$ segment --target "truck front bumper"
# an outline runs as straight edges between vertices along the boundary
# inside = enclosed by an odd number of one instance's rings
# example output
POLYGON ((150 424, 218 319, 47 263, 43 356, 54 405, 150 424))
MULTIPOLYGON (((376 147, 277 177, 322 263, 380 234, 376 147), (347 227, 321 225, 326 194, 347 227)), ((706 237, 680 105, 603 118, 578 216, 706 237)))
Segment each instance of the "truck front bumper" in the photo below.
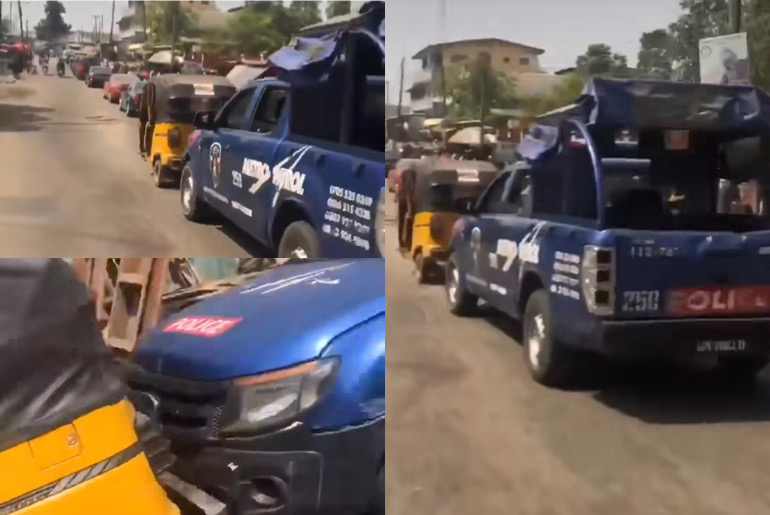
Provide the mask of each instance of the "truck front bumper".
POLYGON ((770 355, 770 317, 755 317, 751 318, 700 318, 653 320, 600 321, 596 323, 593 340, 602 354, 631 357, 706 354, 710 353, 770 355))
POLYGON ((339 514, 362 513, 375 496, 378 472, 384 456, 384 418, 363 425, 327 433, 312 433, 304 424, 297 422, 288 427, 256 436, 243 436, 223 439, 221 445, 200 447, 174 448, 178 460, 171 470, 184 480, 208 492, 228 506, 234 515, 254 515, 266 513, 278 515, 320 513, 339 514))

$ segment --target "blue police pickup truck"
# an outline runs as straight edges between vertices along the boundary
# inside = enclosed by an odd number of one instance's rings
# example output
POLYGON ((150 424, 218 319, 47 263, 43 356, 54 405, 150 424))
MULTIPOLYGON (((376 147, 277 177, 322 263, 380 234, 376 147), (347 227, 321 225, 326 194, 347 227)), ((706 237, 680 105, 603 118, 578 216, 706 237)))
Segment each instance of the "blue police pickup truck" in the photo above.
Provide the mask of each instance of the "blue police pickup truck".
POLYGON ((159 424, 177 459, 171 471, 184 481, 210 493, 228 508, 227 515, 331 513, 336 514, 384 513, 385 393, 385 292, 383 259, 304 261, 284 264, 220 295, 199 302, 162 322, 138 345, 134 362, 127 366, 127 377, 137 408, 159 424))
MULTIPOLYGON (((320 38, 301 38, 270 56, 270 76, 240 90, 218 113, 196 113, 196 131, 190 136, 181 181, 181 205, 184 216, 193 221, 203 220, 213 210, 229 219, 282 259, 294 256, 313 258, 380 257, 384 232, 384 192, 385 176, 384 151, 384 34, 361 24, 336 34, 320 38)), ((363 17, 371 17, 384 25, 384 5, 379 8, 372 1, 363 17)))
POLYGON ((770 97, 753 87, 594 79, 575 104, 541 117, 518 149, 525 159, 503 173, 455 226, 446 282, 447 299, 454 314, 468 314, 480 300, 522 321, 524 356, 534 380, 549 385, 564 385, 581 374, 584 357, 649 358, 704 355, 731 374, 750 378, 767 364, 770 353, 770 220, 757 209, 763 184, 769 184, 770 97), (747 193, 720 201, 725 184, 741 188, 747 193))

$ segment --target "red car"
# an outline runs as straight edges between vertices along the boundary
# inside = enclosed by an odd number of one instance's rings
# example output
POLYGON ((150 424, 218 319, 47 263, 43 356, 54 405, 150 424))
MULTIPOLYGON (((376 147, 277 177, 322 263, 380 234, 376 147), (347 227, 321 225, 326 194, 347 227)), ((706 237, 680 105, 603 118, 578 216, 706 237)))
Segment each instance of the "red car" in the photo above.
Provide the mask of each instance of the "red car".
POLYGON ((103 98, 107 99, 112 103, 119 103, 122 95, 123 91, 127 90, 130 85, 140 79, 136 75, 130 74, 113 74, 108 81, 105 82, 103 98))

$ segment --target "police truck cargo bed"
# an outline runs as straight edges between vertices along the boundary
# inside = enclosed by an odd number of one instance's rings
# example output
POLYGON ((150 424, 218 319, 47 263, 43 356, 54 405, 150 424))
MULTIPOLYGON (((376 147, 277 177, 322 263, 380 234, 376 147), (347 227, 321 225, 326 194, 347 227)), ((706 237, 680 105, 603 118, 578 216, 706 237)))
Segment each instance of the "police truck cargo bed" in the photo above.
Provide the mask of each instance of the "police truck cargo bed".
POLYGON ((770 140, 770 97, 754 87, 595 79, 574 105, 541 117, 519 148, 526 160, 507 170, 489 187, 471 214, 456 223, 447 277, 447 292, 451 310, 460 315, 473 308, 479 299, 523 321, 525 358, 534 379, 547 384, 562 384, 577 372, 575 356, 586 351, 614 356, 708 355, 726 369, 751 376, 766 365, 770 354, 770 221, 758 202, 744 204, 737 187, 748 185, 759 193, 770 181, 767 159, 770 140))

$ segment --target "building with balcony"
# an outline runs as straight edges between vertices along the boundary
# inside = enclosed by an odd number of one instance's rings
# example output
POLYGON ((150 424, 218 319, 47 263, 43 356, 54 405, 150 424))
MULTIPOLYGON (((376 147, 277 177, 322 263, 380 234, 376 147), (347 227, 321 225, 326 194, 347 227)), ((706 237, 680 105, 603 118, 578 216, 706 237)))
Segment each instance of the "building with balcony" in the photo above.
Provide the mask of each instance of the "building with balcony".
MULTIPOLYGON (((565 77, 547 73, 540 67, 539 57, 544 53, 544 49, 496 38, 462 40, 433 45, 423 48, 412 57, 420 65, 418 70, 413 74, 411 87, 407 90, 410 96, 410 105, 413 112, 423 112, 430 116, 440 117, 445 115, 441 95, 441 72, 443 63, 444 75, 447 82, 464 66, 481 57, 489 60, 492 70, 504 73, 516 81, 517 95, 528 96, 546 94, 565 77)), ((447 98, 447 104, 451 104, 451 99, 447 98)))

